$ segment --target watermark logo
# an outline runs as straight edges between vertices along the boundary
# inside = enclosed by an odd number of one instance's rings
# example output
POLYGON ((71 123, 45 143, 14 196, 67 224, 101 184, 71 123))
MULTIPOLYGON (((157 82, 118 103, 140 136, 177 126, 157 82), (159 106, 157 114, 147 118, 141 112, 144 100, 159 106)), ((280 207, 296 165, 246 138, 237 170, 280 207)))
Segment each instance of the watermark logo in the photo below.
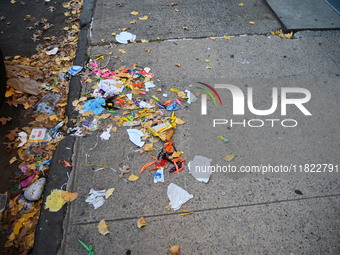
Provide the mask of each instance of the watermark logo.
MULTIPOLYGON (((266 116, 272 114, 277 110, 279 103, 279 97, 280 99, 280 110, 281 108, 280 116, 287 116, 287 105, 294 105, 306 116, 310 116, 312 115, 304 105, 305 104, 310 101, 311 97, 310 91, 304 88, 296 87, 281 87, 280 90, 276 87, 272 87, 271 106, 267 109, 257 109, 254 107, 253 92, 253 87, 247 87, 247 92, 246 96, 238 86, 230 84, 216 84, 213 86, 205 83, 197 82, 200 84, 205 86, 205 88, 199 88, 207 94, 201 94, 201 115, 207 115, 208 110, 207 103, 207 95, 209 95, 216 106, 217 102, 215 96, 216 96, 221 106, 223 105, 221 96, 215 89, 227 89, 232 94, 232 115, 245 115, 245 106, 247 102, 247 107, 250 113, 259 116, 266 116), (291 95, 296 96, 293 99, 291 95), (278 96, 280 91, 280 97, 278 96), (297 95, 300 95, 297 99, 297 95)), ((214 120, 214 127, 216 123, 225 124, 229 121, 222 119, 217 119, 217 121, 214 120)), ((274 120, 278 122, 278 119, 270 119, 267 121, 271 121, 273 127, 274 120)), ((262 119, 249 120, 252 121, 256 121, 264 123, 262 119)), ((297 121, 290 119, 296 123, 297 126, 297 121)), ((261 125, 256 127, 263 126, 261 125)))

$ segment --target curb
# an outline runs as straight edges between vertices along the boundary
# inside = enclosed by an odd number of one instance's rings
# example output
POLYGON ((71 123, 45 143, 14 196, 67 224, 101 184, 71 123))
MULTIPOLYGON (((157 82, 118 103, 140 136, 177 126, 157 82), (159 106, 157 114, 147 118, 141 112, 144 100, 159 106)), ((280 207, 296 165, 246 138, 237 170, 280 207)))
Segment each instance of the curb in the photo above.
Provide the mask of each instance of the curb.
MULTIPOLYGON (((44 197, 35 236, 35 241, 32 253, 34 255, 50 255, 57 254, 60 248, 63 237, 63 223, 67 210, 67 206, 64 206, 59 212, 51 212, 44 210, 43 206, 46 201, 46 197, 50 194, 53 189, 60 189, 62 185, 68 182, 67 169, 63 166, 58 165, 58 160, 66 160, 71 163, 73 152, 73 148, 76 138, 73 136, 66 136, 61 142, 54 153, 51 164, 49 173, 43 195, 44 197)), ((85 57, 87 45, 87 39, 88 25, 90 24, 95 3, 95 0, 84 0, 83 9, 79 22, 81 28, 78 40, 76 56, 74 61, 74 65, 83 65, 85 57)), ((70 119, 74 118, 78 115, 73 109, 72 103, 74 99, 79 98, 81 91, 80 76, 74 76, 71 78, 66 109, 66 116, 70 119)), ((68 126, 69 127, 73 124, 69 121, 68 126)))

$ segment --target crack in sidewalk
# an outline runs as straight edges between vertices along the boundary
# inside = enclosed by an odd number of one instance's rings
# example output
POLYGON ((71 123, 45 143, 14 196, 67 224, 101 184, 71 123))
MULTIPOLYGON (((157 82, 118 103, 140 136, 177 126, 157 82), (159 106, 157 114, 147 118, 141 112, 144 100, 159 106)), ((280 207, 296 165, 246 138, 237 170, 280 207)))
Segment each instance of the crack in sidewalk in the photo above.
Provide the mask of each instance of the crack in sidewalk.
MULTIPOLYGON (((333 194, 329 195, 317 196, 301 198, 289 199, 275 201, 263 202, 248 204, 229 206, 220 207, 214 208, 202 209, 194 210, 190 210, 191 212, 196 213, 212 211, 223 210, 229 209, 242 208, 254 206, 258 206, 284 203, 308 200, 324 198, 335 197, 339 197, 340 195, 340 194, 333 194)), ((146 218, 150 218, 153 217, 153 218, 166 216, 170 216, 182 214, 183 212, 179 211, 181 212, 173 212, 164 214, 148 215, 142 215, 146 218)), ((130 217, 114 219, 110 220, 111 219, 107 219, 106 222, 114 222, 128 220, 136 220, 140 218, 140 216, 135 216, 137 217, 130 217)), ((86 225, 97 224, 100 222, 98 221, 91 221, 93 222, 78 223, 74 223, 71 225, 86 225)))

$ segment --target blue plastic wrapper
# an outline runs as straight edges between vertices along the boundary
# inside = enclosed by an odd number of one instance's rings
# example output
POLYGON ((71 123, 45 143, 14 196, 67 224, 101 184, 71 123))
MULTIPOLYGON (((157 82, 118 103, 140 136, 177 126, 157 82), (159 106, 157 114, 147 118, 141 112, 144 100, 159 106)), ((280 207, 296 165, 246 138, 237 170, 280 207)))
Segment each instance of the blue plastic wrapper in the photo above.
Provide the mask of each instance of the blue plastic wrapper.
POLYGON ((72 66, 68 69, 68 73, 72 75, 74 75, 80 72, 83 68, 82 66, 72 66))
POLYGON ((102 113, 105 109, 104 107, 106 103, 104 98, 99 97, 94 99, 89 100, 84 104, 84 108, 82 112, 91 111, 96 115, 98 115, 102 113))
POLYGON ((176 102, 175 102, 171 104, 172 105, 167 106, 166 110, 169 111, 175 111, 181 108, 179 106, 178 107, 176 102))

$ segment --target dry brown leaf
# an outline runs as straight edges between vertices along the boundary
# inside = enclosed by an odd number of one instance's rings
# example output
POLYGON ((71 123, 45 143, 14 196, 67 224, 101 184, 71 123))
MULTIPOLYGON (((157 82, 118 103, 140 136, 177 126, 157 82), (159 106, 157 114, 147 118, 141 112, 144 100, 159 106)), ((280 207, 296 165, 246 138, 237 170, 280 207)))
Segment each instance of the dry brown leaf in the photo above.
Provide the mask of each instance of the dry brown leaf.
POLYGON ((17 138, 18 134, 20 131, 17 127, 16 129, 10 130, 6 136, 5 136, 9 141, 13 141, 17 138))
POLYGON ((7 118, 3 117, 1 119, 0 117, 0 121, 2 125, 5 125, 7 122, 12 120, 12 118, 10 117, 7 118))
POLYGON ((119 52, 123 54, 127 53, 126 52, 126 50, 124 49, 118 49, 119 52))
POLYGON ((101 220, 98 225, 97 228, 99 233, 103 235, 105 235, 111 232, 109 231, 107 226, 105 220, 101 220))
POLYGON ((139 228, 143 228, 142 227, 147 225, 147 223, 144 217, 143 216, 139 219, 138 219, 137 223, 137 227, 139 228))

